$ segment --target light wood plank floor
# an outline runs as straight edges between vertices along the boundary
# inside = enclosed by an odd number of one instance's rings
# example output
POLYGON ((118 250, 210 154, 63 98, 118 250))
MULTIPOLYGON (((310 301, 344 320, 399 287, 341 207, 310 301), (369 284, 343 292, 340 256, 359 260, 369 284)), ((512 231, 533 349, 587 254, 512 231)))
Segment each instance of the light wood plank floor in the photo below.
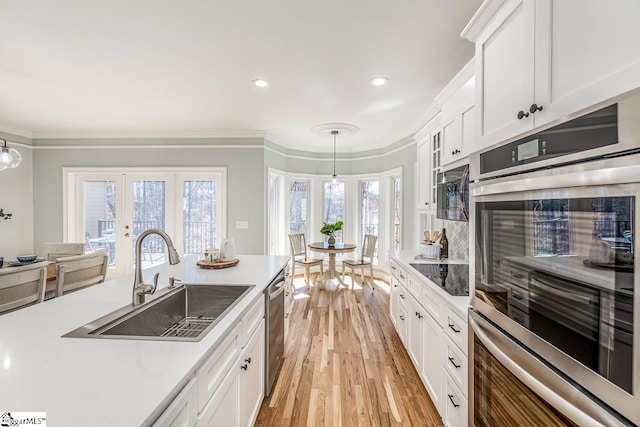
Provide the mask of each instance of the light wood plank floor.
POLYGON ((311 287, 305 290, 304 282, 296 278, 296 295, 289 333, 285 347, 285 357, 281 370, 270 397, 264 398, 255 426, 441 426, 442 422, 391 322, 388 310, 389 304, 388 286, 379 281, 375 292, 367 285, 363 291, 357 284, 355 290, 311 287))

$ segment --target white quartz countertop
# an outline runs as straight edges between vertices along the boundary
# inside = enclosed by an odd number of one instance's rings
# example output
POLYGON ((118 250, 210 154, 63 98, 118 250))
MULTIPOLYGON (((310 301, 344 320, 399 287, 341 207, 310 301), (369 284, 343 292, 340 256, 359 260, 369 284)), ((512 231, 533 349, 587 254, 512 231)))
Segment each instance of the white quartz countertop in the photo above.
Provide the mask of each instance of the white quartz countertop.
POLYGON ((290 257, 247 255, 238 257, 241 263, 234 267, 218 270, 206 270, 196 267, 197 256, 188 256, 175 266, 163 264, 144 270, 145 282, 150 282, 155 272, 160 272, 159 287, 167 287, 169 275, 182 279, 183 283, 251 284, 256 285, 200 342, 182 342, 105 339, 61 338, 67 332, 131 303, 133 276, 112 280, 96 286, 4 315, 0 316, 0 411, 45 411, 52 426, 138 426, 153 421, 160 404, 165 402, 185 384, 199 362, 238 320, 251 303, 262 296, 264 288, 288 261, 290 257))
POLYGON ((426 284, 437 293, 437 295, 447 302, 453 308, 465 319, 467 318, 467 313, 470 303, 470 296, 452 296, 435 283, 430 280, 411 267, 409 263, 432 264, 468 264, 468 261, 449 258, 442 260, 433 259, 433 260, 421 258, 415 259, 417 251, 404 250, 392 253, 392 258, 399 262, 412 277, 416 278, 426 284))

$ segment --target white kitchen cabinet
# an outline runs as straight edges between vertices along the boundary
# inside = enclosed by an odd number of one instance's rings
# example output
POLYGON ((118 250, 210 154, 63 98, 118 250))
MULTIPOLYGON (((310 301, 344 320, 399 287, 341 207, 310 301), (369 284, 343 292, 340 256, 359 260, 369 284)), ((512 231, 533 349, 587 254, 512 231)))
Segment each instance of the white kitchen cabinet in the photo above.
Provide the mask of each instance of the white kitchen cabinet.
POLYGON ((475 76, 474 61, 472 60, 458 73, 436 98, 436 102, 442 102, 441 120, 442 124, 442 152, 441 167, 465 158, 470 152, 474 151, 476 138, 475 117, 475 76))
POLYGON ((613 2, 597 0, 490 0, 484 3, 461 35, 476 43, 476 104, 479 123, 479 148, 483 148, 518 135, 640 86, 640 28, 636 24, 640 18, 640 4, 634 0, 624 0, 613 2))
POLYGON ((408 301, 408 306, 407 313, 408 321, 407 350, 412 361, 418 372, 420 372, 423 362, 423 326, 424 310, 413 296, 409 294, 408 301))
POLYGON ((390 283, 390 313, 391 319, 395 327, 397 322, 398 306, 399 292, 400 288, 399 287, 398 280, 393 276, 391 276, 390 283))
POLYGON ((398 309, 396 323, 396 329, 401 340, 406 349, 407 346, 408 321, 407 314, 407 307, 405 303, 408 293, 405 288, 401 286, 399 292, 398 309))
POLYGON ((247 427, 252 426, 256 420, 264 395, 265 361, 265 324, 263 320, 261 325, 256 331, 254 335, 248 343, 240 359, 240 373, 241 377, 240 388, 241 416, 242 420, 241 425, 247 427))
POLYGON ((264 388, 264 322, 263 320, 250 339, 239 357, 227 372, 225 378, 210 399, 198 418, 198 426, 205 427, 227 426, 232 427, 247 427, 253 425, 256 418, 263 398, 264 388))
POLYGON ((422 366, 419 371, 424 384, 434 404, 441 414, 443 409, 442 398, 442 379, 443 373, 441 355, 442 354, 443 332, 439 324, 426 312, 423 321, 423 345, 424 343, 422 366))
POLYGON ((442 342, 443 365, 448 375, 456 384, 462 392, 465 397, 467 397, 468 377, 468 360, 466 355, 461 350, 446 334, 442 342))
POLYGON ((417 190, 416 207, 418 211, 435 211, 436 205, 436 196, 435 189, 436 177, 440 167, 442 154, 442 128, 440 124, 440 114, 436 114, 414 137, 417 148, 417 190))
POLYGON ((193 377, 157 420, 154 422, 153 427, 188 427, 195 426, 197 422, 198 407, 197 390, 197 380, 193 377))
POLYGON ((230 370, 218 389, 213 395, 198 418, 198 427, 215 427, 219 426, 232 427, 241 427, 241 420, 242 418, 240 400, 240 367, 235 366, 230 370))
POLYGON ((285 302, 284 325, 284 336, 286 341, 289 330, 291 314, 293 309, 294 297, 295 289, 293 285, 293 281, 289 278, 287 278, 285 286, 285 302))
POLYGON ((468 424, 468 404, 467 400, 451 379, 445 374, 444 396, 447 400, 443 402, 445 406, 443 416, 444 425, 448 427, 466 427, 468 424))

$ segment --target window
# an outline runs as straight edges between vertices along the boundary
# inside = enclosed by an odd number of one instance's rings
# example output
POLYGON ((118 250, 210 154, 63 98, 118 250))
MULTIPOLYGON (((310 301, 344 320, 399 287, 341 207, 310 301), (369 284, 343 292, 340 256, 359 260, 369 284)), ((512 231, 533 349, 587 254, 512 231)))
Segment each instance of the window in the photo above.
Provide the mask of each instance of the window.
POLYGON ((200 254, 204 253, 206 249, 219 247, 220 239, 219 231, 216 226, 216 218, 218 213, 217 204, 217 199, 218 183, 215 181, 190 181, 183 181, 183 246, 185 254, 200 254))
MULTIPOLYGON (((379 204, 379 181, 375 180, 369 181, 362 181, 360 185, 360 215, 361 237, 360 241, 363 241, 364 235, 369 234, 379 236, 379 211, 380 213, 379 204)), ((373 257, 377 259, 378 246, 377 246, 373 257)))
MULTIPOLYGON (((323 221, 323 222, 332 223, 339 221, 345 221, 345 182, 338 182, 334 184, 331 182, 324 182, 324 189, 323 221)), ((335 233, 336 242, 343 242, 344 230, 342 230, 335 233)))
POLYGON ((290 192, 289 197, 290 201, 289 210, 289 233, 304 233, 306 236, 307 230, 308 196, 308 185, 307 181, 293 180, 290 183, 290 192))
POLYGON ((399 177, 391 177, 392 187, 392 212, 391 216, 392 220, 392 236, 391 251, 399 251, 401 248, 401 209, 401 181, 399 177))

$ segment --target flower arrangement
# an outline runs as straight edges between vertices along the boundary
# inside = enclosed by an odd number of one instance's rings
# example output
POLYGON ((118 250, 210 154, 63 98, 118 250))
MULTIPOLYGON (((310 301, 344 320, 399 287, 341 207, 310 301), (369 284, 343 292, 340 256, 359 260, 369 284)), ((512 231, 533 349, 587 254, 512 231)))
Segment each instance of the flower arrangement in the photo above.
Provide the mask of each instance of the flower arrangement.
POLYGON ((7 220, 11 219, 12 215, 12 213, 5 213, 1 207, 0 209, 0 219, 7 220))
POLYGON ((343 221, 338 221, 334 223, 329 223, 323 222, 323 225, 320 231, 321 234, 329 236, 328 243, 332 247, 335 243, 335 232, 341 230, 343 225, 343 221))

